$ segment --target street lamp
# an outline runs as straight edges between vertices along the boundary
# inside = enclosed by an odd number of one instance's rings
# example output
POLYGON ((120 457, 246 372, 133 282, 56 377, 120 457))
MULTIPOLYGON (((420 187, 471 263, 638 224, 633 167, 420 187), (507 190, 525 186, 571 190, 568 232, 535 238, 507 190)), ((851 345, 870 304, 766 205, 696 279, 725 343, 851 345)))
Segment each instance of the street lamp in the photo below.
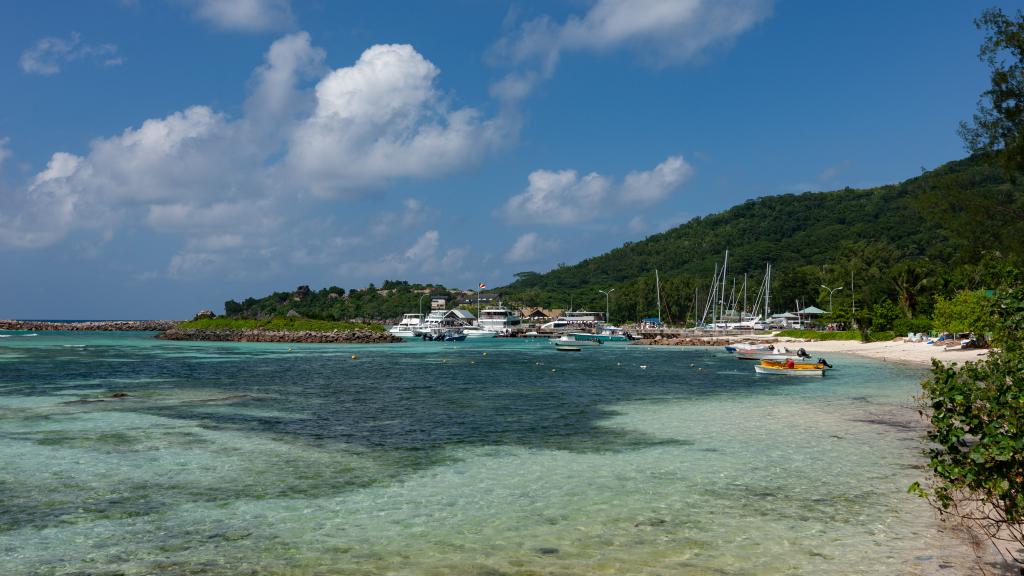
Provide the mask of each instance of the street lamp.
POLYGON ((605 321, 608 322, 611 320, 609 319, 610 313, 610 306, 609 301, 610 293, 616 290, 613 288, 607 291, 602 290, 598 290, 599 293, 603 293, 606 297, 606 314, 605 321))
MULTIPOLYGON (((419 313, 421 317, 422 317, 422 301, 424 297, 429 295, 429 292, 425 292, 427 293, 422 294, 419 299, 419 313)), ((422 322, 422 318, 421 319, 422 322)))
POLYGON ((832 289, 822 284, 821 287, 829 291, 829 313, 832 314, 832 296, 833 292, 838 291, 843 289, 843 285, 837 288, 832 289))

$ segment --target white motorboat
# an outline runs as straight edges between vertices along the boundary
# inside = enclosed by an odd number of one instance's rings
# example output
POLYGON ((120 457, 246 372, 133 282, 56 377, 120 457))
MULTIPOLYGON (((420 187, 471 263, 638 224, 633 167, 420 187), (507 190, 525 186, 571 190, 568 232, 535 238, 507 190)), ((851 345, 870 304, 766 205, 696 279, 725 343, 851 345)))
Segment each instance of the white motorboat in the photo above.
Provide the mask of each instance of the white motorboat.
POLYGON ((476 325, 485 330, 493 331, 499 334, 506 335, 510 334, 519 329, 522 319, 516 311, 508 309, 500 305, 497 307, 484 309, 480 312, 476 325))
POLYGON ((423 315, 414 313, 412 314, 404 314, 402 320, 397 324, 391 327, 388 331, 391 335, 406 338, 411 338, 416 337, 414 330, 422 324, 423 315))
POLYGON ((469 326, 462 328, 462 333, 468 338, 493 338, 498 336, 498 332, 477 326, 469 326))
POLYGON ((595 340, 585 340, 577 339, 574 335, 568 334, 551 340, 555 345, 556 347, 560 347, 564 346, 568 347, 595 346, 600 346, 603 342, 595 340))
POLYGON ((788 359, 797 359, 810 357, 802 348, 796 351, 790 350, 782 346, 777 346, 772 350, 766 350, 762 351, 752 350, 736 350, 736 358, 743 360, 755 360, 759 361, 763 360, 780 361, 784 361, 788 359))

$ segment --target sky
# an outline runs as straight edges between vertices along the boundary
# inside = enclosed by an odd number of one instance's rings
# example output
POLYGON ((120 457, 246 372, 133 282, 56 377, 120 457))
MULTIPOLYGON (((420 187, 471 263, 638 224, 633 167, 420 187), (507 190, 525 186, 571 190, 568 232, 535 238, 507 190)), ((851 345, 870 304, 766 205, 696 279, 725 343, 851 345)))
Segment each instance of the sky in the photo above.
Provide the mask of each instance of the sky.
POLYGON ((507 284, 520 271, 543 271, 586 258, 759 196, 896 183, 966 154, 955 128, 973 112, 989 78, 976 53, 983 37, 972 22, 985 5, 1016 11, 1020 4, 926 0, 843 2, 796 0, 571 0, 544 2, 457 0, 438 2, 290 0, 42 0, 0 3, 0 318, 94 319, 183 318, 226 301, 304 286, 356 288, 394 278, 464 288, 507 284))

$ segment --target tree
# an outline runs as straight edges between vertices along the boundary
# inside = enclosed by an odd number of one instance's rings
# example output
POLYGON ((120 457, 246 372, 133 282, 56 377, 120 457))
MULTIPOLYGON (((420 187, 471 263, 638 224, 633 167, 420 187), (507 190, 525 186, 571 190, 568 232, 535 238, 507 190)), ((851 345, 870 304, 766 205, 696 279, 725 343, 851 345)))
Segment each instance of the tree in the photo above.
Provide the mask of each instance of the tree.
POLYGON ((986 31, 986 38, 979 51, 979 58, 987 64, 991 72, 991 87, 982 94, 971 124, 962 121, 959 132, 971 152, 996 152, 1001 164, 1009 171, 1024 171, 1024 12, 1018 11, 1015 19, 1004 14, 1000 8, 985 10, 975 23, 980 30, 986 31))
POLYGON ((910 486, 910 491, 925 497, 943 514, 959 519, 965 526, 986 536, 1007 556, 1024 569, 1024 296, 1022 286, 1018 280, 1012 287, 1001 289, 991 308, 995 318, 995 342, 1001 349, 993 351, 985 361, 965 363, 962 367, 934 360, 931 378, 923 383, 922 414, 929 414, 932 428, 927 437, 936 445, 929 450, 932 479, 927 488, 916 482, 910 486))
POLYGON ((926 262, 910 261, 905 261, 896 265, 890 272, 890 281, 895 289, 898 301, 907 319, 913 318, 917 311, 919 296, 934 282, 934 272, 926 262))
POLYGON ((934 324, 937 329, 952 332, 967 332, 984 333, 992 330, 992 313, 993 299, 985 294, 984 290, 958 292, 952 299, 946 299, 941 296, 937 297, 933 314, 934 324))

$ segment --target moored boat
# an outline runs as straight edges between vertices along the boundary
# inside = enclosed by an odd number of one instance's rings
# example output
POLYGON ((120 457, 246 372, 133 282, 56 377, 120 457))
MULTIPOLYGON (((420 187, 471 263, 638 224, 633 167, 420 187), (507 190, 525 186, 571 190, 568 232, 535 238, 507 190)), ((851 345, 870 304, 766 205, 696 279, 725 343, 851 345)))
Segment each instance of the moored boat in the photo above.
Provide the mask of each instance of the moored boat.
POLYGON ((784 362, 768 360, 762 360, 759 364, 755 365, 755 372, 759 374, 775 374, 799 376, 824 376, 826 367, 831 367, 822 359, 815 363, 805 362, 799 363, 790 359, 784 362))
POLYGON ((551 340, 557 347, 563 347, 598 346, 602 344, 602 342, 597 340, 581 340, 576 338, 575 335, 569 334, 551 340))
POLYGON ((462 333, 468 338, 493 338, 498 336, 498 332, 476 326, 470 326, 462 328, 462 333))
POLYGON ((402 320, 397 324, 389 328, 388 332, 392 335, 405 338, 412 338, 417 336, 415 329, 419 327, 422 322, 423 316, 420 314, 411 313, 413 314, 404 314, 402 320))
POLYGON ((809 356, 803 348, 793 351, 781 346, 777 346, 772 350, 736 350, 736 358, 743 360, 764 360, 785 361, 790 358, 795 359, 808 358, 809 356))

